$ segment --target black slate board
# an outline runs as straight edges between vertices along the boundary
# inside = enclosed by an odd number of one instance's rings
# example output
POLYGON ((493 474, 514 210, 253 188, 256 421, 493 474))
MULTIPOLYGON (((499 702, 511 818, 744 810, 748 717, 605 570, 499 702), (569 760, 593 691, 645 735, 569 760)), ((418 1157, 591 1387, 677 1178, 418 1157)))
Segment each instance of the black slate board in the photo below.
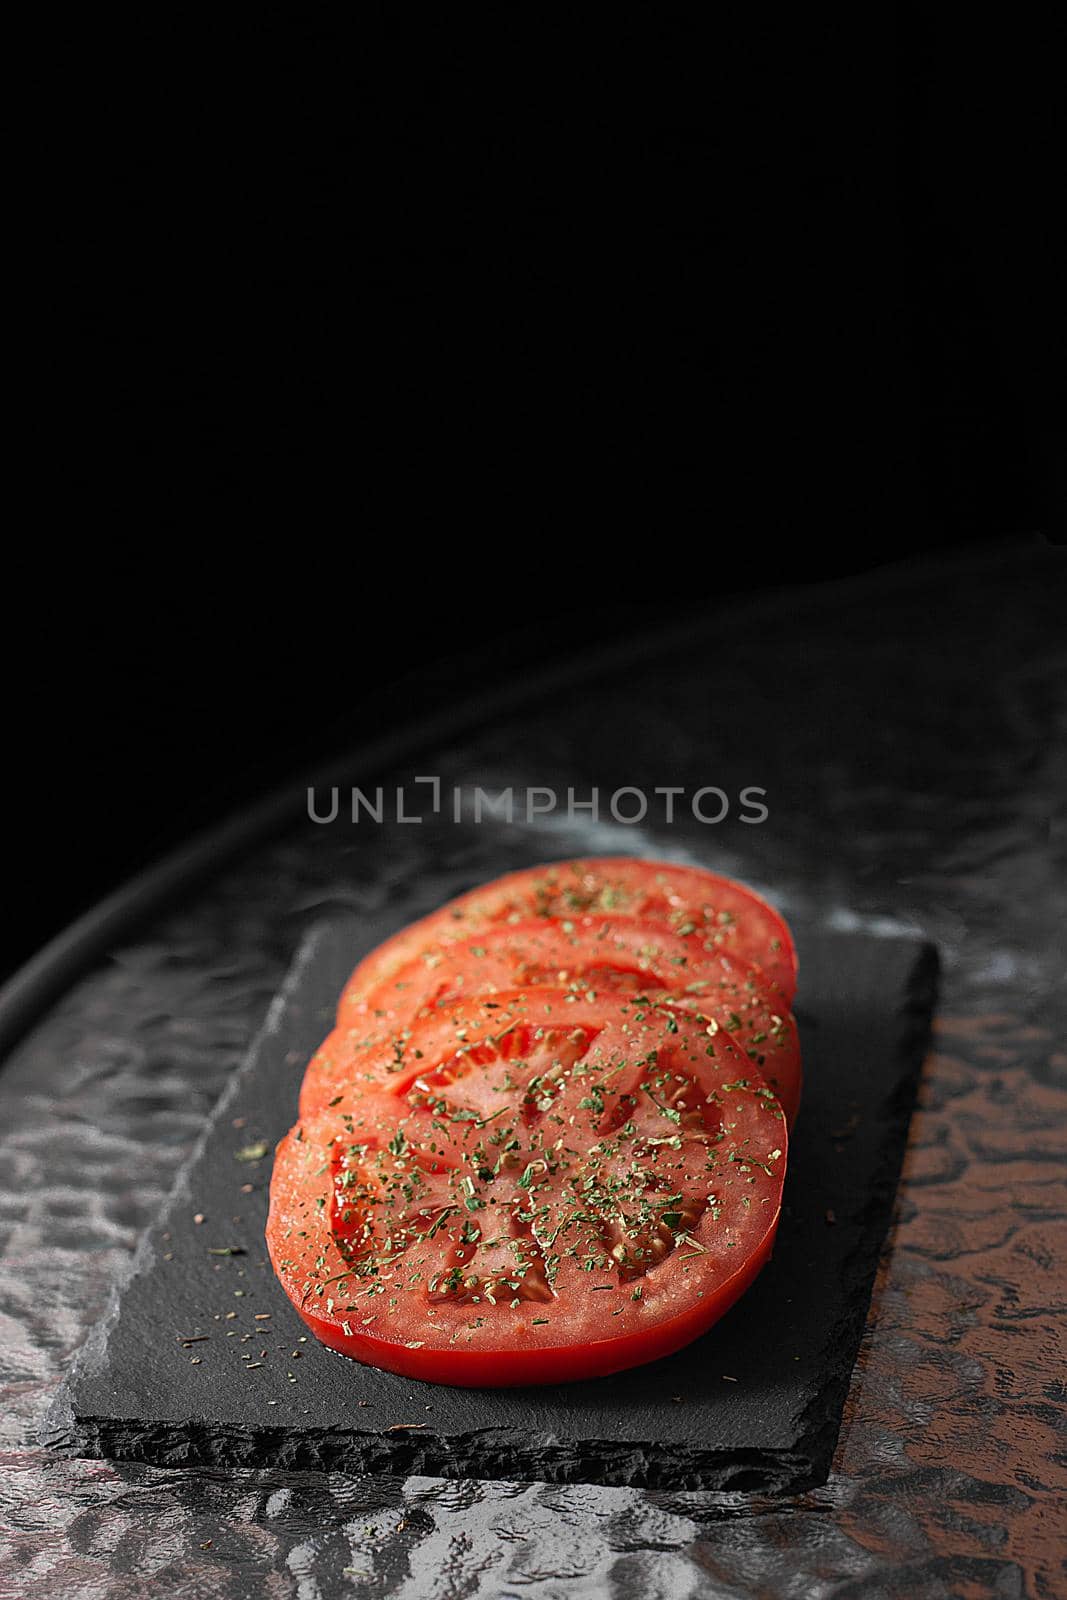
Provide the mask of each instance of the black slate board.
POLYGON ((360 1366, 315 1344, 273 1278, 263 1242, 271 1159, 238 1159, 261 1141, 272 1147, 293 1119, 303 1065, 329 1027, 338 994, 358 956, 391 930, 349 920, 320 927, 308 937, 245 1065, 230 1084, 160 1218, 144 1239, 107 1315, 88 1341, 49 1418, 44 1437, 55 1447, 81 1454, 175 1465, 257 1466, 787 1493, 823 1482, 828 1472, 897 1179, 936 989, 937 953, 920 940, 798 930, 802 980, 797 1010, 805 1056, 805 1099, 791 1145, 784 1209, 773 1260, 738 1306, 701 1340, 663 1362, 590 1383, 528 1390, 472 1391, 426 1385, 360 1366))

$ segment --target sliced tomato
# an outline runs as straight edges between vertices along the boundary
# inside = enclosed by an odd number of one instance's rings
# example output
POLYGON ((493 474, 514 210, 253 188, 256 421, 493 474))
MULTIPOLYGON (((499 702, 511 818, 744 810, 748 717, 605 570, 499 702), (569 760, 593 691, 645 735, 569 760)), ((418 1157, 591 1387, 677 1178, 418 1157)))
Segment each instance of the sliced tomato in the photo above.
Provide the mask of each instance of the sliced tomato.
POLYGON ((362 1095, 383 1089, 394 1093, 423 1071, 425 1064, 476 1054, 483 1048, 501 1052, 504 1060, 535 1046, 521 1020, 535 1009, 556 1049, 567 1052, 561 1034, 582 1027, 596 1029, 619 1007, 618 999, 551 988, 533 989, 470 995, 448 1006, 433 1008, 398 1031, 369 1032, 338 1026, 310 1060, 300 1093, 300 1115, 307 1118, 324 1109, 353 1106, 362 1095))
POLYGON ((266 1238, 276 1273, 310 1329, 332 1349, 413 1378, 473 1386, 549 1383, 599 1376, 662 1357, 706 1331, 743 1292, 768 1258, 777 1224, 786 1159, 786 1126, 777 1100, 733 1042, 684 1010, 631 996, 593 1005, 557 989, 463 1005, 416 1028, 388 1085, 365 1086, 297 1126, 277 1149, 266 1238))
POLYGON ((464 895, 385 941, 360 964, 352 978, 353 993, 375 989, 428 946, 464 939, 493 924, 517 923, 533 916, 559 918, 605 913, 633 916, 652 926, 698 939, 709 953, 719 951, 756 964, 779 986, 790 1005, 796 988, 797 955, 786 922, 766 901, 745 886, 704 870, 625 858, 591 858, 550 864, 507 875, 464 895))
MULTIPOLYGON (((466 997, 492 996, 495 991, 548 985, 565 987, 579 999, 626 992, 667 997, 728 1031, 776 1091, 791 1126, 801 1098, 801 1062, 797 1031, 783 994, 758 968, 716 949, 709 953, 698 935, 681 936, 627 917, 585 915, 570 919, 546 918, 492 925, 481 933, 458 942, 428 946, 389 977, 368 990, 356 981, 348 985, 338 1011, 339 1034, 327 1055, 336 1064, 345 1059, 343 1029, 351 1029, 357 1049, 371 1038, 394 1039, 421 1018, 466 997)), ((322 1085, 319 1059, 308 1073, 305 1110, 331 1097, 339 1080, 334 1071, 322 1085)))

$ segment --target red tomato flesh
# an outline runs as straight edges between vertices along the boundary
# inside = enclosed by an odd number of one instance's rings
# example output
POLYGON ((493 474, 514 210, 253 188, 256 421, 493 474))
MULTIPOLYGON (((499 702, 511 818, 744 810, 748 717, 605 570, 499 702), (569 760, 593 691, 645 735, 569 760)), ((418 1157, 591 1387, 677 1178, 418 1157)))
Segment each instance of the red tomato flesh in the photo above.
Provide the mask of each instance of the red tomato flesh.
POLYGON ((761 967, 791 1003, 796 989, 797 956, 788 927, 780 915, 755 892, 738 883, 703 870, 626 858, 592 858, 554 863, 510 874, 469 892, 385 941, 357 967, 349 989, 356 995, 376 988, 431 945, 463 940, 492 925, 515 923, 533 917, 562 918, 603 913, 626 915, 682 937, 695 936, 709 953, 727 953, 761 967))
POLYGON ((278 1147, 266 1235, 273 1265, 290 1298, 317 1337, 335 1350, 415 1379, 476 1386, 546 1383, 598 1376, 659 1358, 687 1343, 713 1324, 753 1280, 770 1253, 779 1213, 787 1137, 781 1108, 759 1073, 728 1036, 682 1008, 634 996, 587 996, 546 988, 461 1002, 414 1026, 393 1058, 380 1051, 373 1071, 293 1130, 278 1147))
POLYGON ((626 917, 603 915, 497 925, 458 943, 431 946, 369 990, 354 981, 347 986, 338 1011, 338 1029, 308 1071, 300 1106, 305 1115, 332 1098, 372 1040, 394 1040, 416 1021, 465 997, 490 996, 500 990, 549 986, 565 987, 578 998, 624 993, 666 998, 726 1030, 762 1073, 779 1098, 791 1126, 797 1112, 801 1087, 801 1060, 797 1030, 784 995, 757 967, 716 950, 708 953, 697 935, 681 936, 626 917))

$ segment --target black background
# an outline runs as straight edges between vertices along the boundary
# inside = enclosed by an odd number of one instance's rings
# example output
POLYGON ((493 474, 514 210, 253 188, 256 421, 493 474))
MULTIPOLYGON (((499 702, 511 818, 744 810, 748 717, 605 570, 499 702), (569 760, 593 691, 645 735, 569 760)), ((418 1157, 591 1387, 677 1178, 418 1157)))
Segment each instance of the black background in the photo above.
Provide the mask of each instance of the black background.
POLYGON ((1 970, 9 971, 78 912, 161 851, 322 755, 526 666, 770 586, 824 581, 903 560, 964 559, 988 541, 1062 539, 1065 521, 1056 117, 1062 38, 1034 19, 914 14, 903 7, 887 18, 736 20, 712 40, 669 12, 613 22, 610 40, 577 40, 569 24, 539 18, 473 42, 427 21, 418 38, 361 39, 342 59, 301 77, 221 74, 194 97, 148 73, 116 113, 101 105, 66 150, 70 205, 49 223, 72 300, 79 416, 46 433, 42 489, 54 526, 11 572, 5 640, 7 870, 1 970))

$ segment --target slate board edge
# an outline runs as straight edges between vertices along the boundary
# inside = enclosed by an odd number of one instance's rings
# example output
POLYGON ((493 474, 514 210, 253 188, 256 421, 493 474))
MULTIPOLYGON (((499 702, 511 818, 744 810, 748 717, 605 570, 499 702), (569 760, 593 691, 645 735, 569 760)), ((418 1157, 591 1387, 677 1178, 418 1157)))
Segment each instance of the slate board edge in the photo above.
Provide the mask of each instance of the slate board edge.
POLYGON ((284 1426, 276 1429, 206 1425, 192 1435, 184 1423, 138 1424, 136 1432, 110 1418, 78 1418, 73 1450, 65 1437, 51 1445, 61 1453, 174 1467, 244 1468, 307 1472, 375 1473, 395 1477, 418 1476, 469 1479, 476 1459, 479 1480, 576 1484, 732 1493, 795 1494, 825 1481, 826 1473, 805 1451, 732 1450, 727 1458, 720 1452, 638 1445, 606 1440, 563 1441, 553 1435, 489 1429, 447 1437, 413 1432, 401 1438, 343 1429, 308 1429, 297 1435, 284 1426))
POLYGON ((287 1008, 324 940, 330 936, 333 924, 326 922, 315 925, 301 941, 262 1024, 240 1066, 229 1077, 186 1160, 181 1165, 163 1205, 142 1233, 131 1257, 118 1272, 103 1313, 79 1350, 40 1424, 37 1435, 44 1446, 62 1454, 121 1459, 145 1459, 122 1454, 120 1439, 114 1439, 115 1449, 97 1447, 109 1428, 97 1428, 93 1418, 77 1419, 73 1412, 72 1395, 81 1377, 106 1363, 108 1340, 118 1320, 126 1291, 135 1278, 151 1269, 157 1257, 151 1241, 181 1203, 189 1200, 191 1176, 217 1127, 256 1070, 261 1052, 279 1031, 287 1008))
POLYGON ((939 988, 941 963, 937 946, 926 940, 917 943, 915 961, 899 1012, 905 1024, 898 1038, 898 1054, 912 1063, 911 1071, 899 1077, 890 1096, 895 1135, 883 1143, 882 1160, 872 1176, 872 1188, 866 1205, 863 1238, 846 1261, 846 1271, 853 1280, 847 1314, 839 1321, 835 1357, 819 1398, 813 1399, 802 1415, 798 1440, 804 1456, 821 1467, 803 1487, 817 1487, 827 1481, 845 1417, 848 1390, 861 1348, 867 1318, 879 1275, 868 1268, 873 1247, 881 1253, 888 1249, 893 1234, 895 1199, 905 1155, 908 1133, 931 1037, 939 988), (833 1398, 832 1408, 824 1403, 828 1396, 833 1398))

